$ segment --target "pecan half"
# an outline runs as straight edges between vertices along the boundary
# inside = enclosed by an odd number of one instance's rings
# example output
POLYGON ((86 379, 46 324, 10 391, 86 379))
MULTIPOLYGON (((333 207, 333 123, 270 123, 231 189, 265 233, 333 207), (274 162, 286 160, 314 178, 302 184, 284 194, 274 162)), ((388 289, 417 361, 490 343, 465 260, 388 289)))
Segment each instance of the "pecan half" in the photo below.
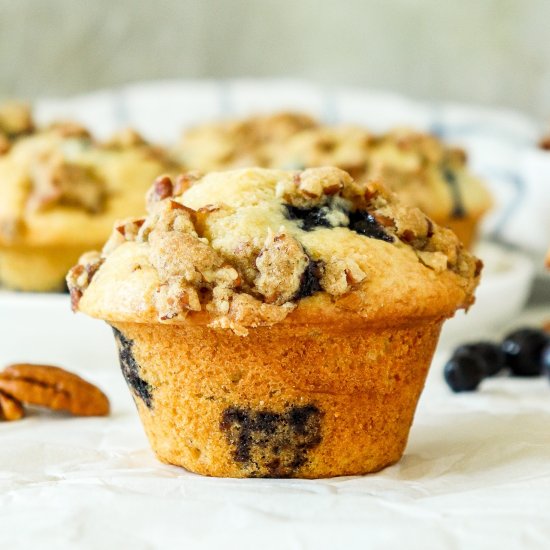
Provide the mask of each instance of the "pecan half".
POLYGON ((202 174, 198 171, 190 171, 190 172, 183 174, 178 175, 175 181, 173 188, 173 196, 178 196, 182 194, 191 187, 198 181, 202 178, 202 174))
POLYGON ((539 142, 539 148, 543 150, 550 151, 550 135, 546 135, 548 136, 544 136, 539 142))
POLYGON ((58 411, 65 411, 77 416, 104 416, 109 414, 109 401, 105 394, 95 386, 77 375, 60 368, 52 366, 32 364, 13 364, 0 373, 0 391, 25 404, 41 406, 58 411))
POLYGON ((24 409, 22 403, 16 399, 9 395, 0 391, 0 420, 14 421, 23 418, 24 414, 24 409))

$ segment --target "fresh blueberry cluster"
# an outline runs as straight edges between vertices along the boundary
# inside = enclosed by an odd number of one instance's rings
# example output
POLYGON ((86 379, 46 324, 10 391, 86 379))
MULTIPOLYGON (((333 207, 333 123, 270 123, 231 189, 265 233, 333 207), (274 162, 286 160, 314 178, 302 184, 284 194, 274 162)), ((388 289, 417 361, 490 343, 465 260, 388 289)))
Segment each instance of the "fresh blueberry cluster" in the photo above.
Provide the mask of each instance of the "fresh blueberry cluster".
POLYGON ((447 383, 454 392, 475 391, 484 378, 490 377, 505 372, 513 376, 531 377, 545 374, 550 378, 550 335, 542 330, 534 328, 521 328, 507 335, 500 344, 485 341, 465 344, 458 347, 444 367, 444 377, 447 383))

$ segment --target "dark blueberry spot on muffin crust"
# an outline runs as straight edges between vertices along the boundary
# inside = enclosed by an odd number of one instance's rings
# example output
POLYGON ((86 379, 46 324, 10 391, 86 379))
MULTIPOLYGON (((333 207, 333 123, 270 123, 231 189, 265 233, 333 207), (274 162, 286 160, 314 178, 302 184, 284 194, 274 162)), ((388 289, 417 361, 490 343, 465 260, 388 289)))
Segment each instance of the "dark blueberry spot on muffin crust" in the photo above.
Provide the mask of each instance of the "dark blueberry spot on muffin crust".
POLYGON ((125 379, 129 387, 132 391, 134 395, 142 399, 148 408, 152 408, 152 388, 147 382, 140 377, 139 372, 140 368, 132 352, 133 341, 128 339, 116 328, 112 327, 119 352, 119 359, 122 372, 125 379))
POLYGON ((310 260, 301 278, 300 287, 293 299, 296 300, 307 297, 312 296, 313 294, 322 290, 320 283, 320 279, 322 275, 322 269, 325 262, 310 260))
POLYGON ((312 405, 309 405, 301 407, 295 407, 291 408, 288 414, 290 424, 295 432, 300 435, 306 435, 306 429, 308 425, 309 418, 319 412, 317 408, 312 405))
POLYGON ((325 206, 321 207, 303 208, 297 207, 289 204, 285 204, 286 212, 286 217, 289 219, 298 221, 299 227, 305 231, 311 231, 319 227, 325 227, 330 228, 332 226, 327 217, 329 213, 329 207, 325 206))
POLYGON ((443 177, 449 186, 450 188, 453 200, 453 204, 452 217, 457 218, 463 218, 466 216, 466 212, 465 208, 463 204, 462 198, 455 173, 450 168, 444 167, 442 170, 443 177))
POLYGON ((321 411, 313 405, 291 407, 284 412, 256 411, 248 408, 230 407, 223 412, 219 428, 226 434, 228 443, 234 447, 233 457, 247 472, 250 477, 290 477, 307 462, 307 452, 321 443, 321 411))
POLYGON ((361 235, 391 243, 395 239, 387 233, 381 225, 371 213, 365 210, 357 210, 352 212, 342 207, 331 204, 319 207, 303 208, 298 207, 288 204, 284 204, 285 212, 285 216, 290 220, 297 221, 300 228, 305 231, 310 231, 320 228, 347 227, 351 230, 361 235), (330 213, 335 211, 344 214, 343 219, 344 223, 334 225, 330 222, 329 217, 330 213))
POLYGON ((350 223, 349 228, 359 234, 372 238, 385 241, 390 243, 394 240, 392 236, 386 233, 382 226, 371 213, 365 210, 357 210, 349 214, 350 223))

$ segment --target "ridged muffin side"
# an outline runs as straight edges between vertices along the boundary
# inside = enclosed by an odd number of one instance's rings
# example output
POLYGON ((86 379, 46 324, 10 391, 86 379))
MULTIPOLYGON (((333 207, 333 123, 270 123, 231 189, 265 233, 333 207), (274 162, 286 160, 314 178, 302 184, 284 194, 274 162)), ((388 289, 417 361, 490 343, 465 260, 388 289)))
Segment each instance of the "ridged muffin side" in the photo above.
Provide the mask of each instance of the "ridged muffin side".
POLYGON ((416 407, 439 335, 442 319, 426 319, 399 326, 374 326, 366 324, 349 327, 281 323, 273 326, 250 329, 247 337, 241 337, 228 330, 213 330, 201 324, 165 325, 122 322, 113 323, 122 369, 154 451, 161 460, 205 475, 228 477, 294 477, 311 478, 366 474, 397 462, 404 451, 416 407))

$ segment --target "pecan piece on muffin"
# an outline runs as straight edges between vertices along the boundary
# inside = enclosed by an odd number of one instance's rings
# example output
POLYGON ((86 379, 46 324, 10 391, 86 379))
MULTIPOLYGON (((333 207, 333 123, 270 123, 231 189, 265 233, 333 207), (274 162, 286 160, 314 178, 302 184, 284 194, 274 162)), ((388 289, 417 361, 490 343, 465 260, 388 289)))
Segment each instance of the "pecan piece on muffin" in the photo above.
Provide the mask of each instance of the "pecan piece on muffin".
POLYGON ((338 168, 323 167, 300 171, 250 169, 206 174, 178 195, 166 180, 149 194, 149 211, 138 230, 121 231, 118 225, 89 278, 89 255, 70 271, 68 282, 77 309, 112 325, 119 348, 121 367, 151 443, 160 459, 211 476, 323 477, 373 472, 397 461, 403 453, 416 406, 444 320, 472 304, 482 265, 466 250, 452 231, 440 227, 419 210, 406 205, 380 182, 359 182, 338 168))

